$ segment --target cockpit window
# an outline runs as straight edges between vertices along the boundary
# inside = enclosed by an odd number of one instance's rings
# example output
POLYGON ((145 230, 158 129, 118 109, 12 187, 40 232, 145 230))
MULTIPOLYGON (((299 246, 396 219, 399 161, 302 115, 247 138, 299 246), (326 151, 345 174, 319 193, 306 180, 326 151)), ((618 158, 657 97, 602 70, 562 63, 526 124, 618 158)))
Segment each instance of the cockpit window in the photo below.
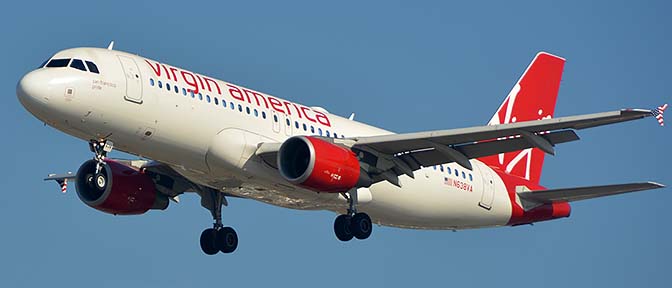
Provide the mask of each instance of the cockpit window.
POLYGON ((70 59, 53 59, 45 66, 48 67, 52 68, 59 67, 67 67, 69 62, 70 62, 70 59))
POLYGON ((87 66, 88 66, 89 71, 96 74, 99 74, 99 71, 97 65, 90 61, 85 61, 87 66))
POLYGON ((70 67, 83 71, 87 71, 83 61, 79 59, 72 59, 74 60, 70 63, 70 67))

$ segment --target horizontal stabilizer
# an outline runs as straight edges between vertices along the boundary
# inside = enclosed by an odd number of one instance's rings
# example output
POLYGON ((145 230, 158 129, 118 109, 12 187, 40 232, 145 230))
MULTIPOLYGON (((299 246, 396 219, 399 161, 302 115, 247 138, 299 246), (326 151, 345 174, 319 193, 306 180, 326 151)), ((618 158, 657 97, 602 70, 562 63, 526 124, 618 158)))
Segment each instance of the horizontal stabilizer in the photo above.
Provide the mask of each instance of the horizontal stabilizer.
POLYGON ((662 188, 666 186, 653 182, 646 182, 642 183, 633 183, 612 185, 598 186, 583 187, 559 189, 554 189, 534 191, 524 191, 516 192, 521 199, 532 202, 539 203, 570 202, 625 193, 662 188))

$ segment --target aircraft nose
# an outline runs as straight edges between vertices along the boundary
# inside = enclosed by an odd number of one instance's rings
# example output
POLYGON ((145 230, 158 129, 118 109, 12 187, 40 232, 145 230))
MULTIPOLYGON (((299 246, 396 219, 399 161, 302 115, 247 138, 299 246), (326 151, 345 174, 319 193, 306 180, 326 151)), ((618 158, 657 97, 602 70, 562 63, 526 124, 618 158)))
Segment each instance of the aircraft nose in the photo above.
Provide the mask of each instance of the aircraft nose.
POLYGON ((16 91, 17 96, 22 105, 31 112, 33 112, 48 102, 48 84, 46 79, 41 79, 39 71, 32 71, 22 77, 17 84, 16 91))

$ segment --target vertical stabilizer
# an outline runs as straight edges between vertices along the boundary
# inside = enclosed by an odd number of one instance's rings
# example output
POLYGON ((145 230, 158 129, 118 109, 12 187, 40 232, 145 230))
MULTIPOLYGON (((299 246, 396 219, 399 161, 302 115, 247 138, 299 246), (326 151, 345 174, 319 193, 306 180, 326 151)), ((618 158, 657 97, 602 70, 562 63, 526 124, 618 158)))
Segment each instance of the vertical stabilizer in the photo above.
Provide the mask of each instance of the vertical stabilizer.
MULTIPOLYGON (((487 125, 495 125, 553 118, 558 93, 564 65, 566 59, 544 52, 540 52, 535 57, 487 125)), ((539 183, 544 159, 544 152, 536 148, 531 148, 520 151, 511 152, 480 158, 479 160, 490 166, 496 167, 507 173, 530 180, 535 183, 539 183)))

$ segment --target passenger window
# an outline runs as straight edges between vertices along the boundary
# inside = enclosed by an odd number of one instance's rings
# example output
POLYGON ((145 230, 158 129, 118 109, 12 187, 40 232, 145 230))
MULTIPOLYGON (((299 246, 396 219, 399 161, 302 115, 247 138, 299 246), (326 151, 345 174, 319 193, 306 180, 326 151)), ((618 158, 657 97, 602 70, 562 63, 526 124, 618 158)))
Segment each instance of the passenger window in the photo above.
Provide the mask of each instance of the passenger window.
POLYGON ((242 107, 243 106, 239 104, 238 107, 239 112, 242 112, 243 111, 242 107))
POLYGON ((149 80, 150 86, 154 86, 155 84, 154 79, 150 78, 149 80))
POLYGON ((209 104, 211 101, 211 97, 208 95, 206 95, 206 100, 209 104))
POLYGON ((434 170, 437 170, 437 166, 435 164, 433 167, 434 170))
POLYGON ((304 123, 302 126, 304 131, 307 131, 307 125, 304 123))
POLYGON ((214 101, 215 105, 219 105, 219 100, 216 96, 214 99, 214 101))
POLYGON ((321 128, 318 128, 318 133, 321 137, 323 135, 322 130, 321 128))
POLYGON ((337 132, 336 134, 334 131, 334 138, 338 138, 337 132))
POLYGON ((459 178, 459 173, 457 169, 455 169, 455 176, 458 176, 459 178))
POLYGON ((158 82, 158 86, 159 88, 163 88, 162 82, 159 80, 158 82))
POLYGON ((177 85, 172 86, 174 87, 174 92, 177 94, 179 94, 179 89, 177 85))
POLYGON ((440 171, 443 172, 444 172, 444 168, 441 164, 439 167, 440 167, 440 171))
POLYGON ((286 124, 287 126, 291 126, 291 123, 289 119, 286 119, 286 124))
POLYGON ((314 126, 311 125, 310 128, 312 134, 316 133, 315 132, 314 126))
POLYGON ((466 179, 466 176, 464 171, 462 171, 461 174, 462 174, 462 178, 465 179, 466 179))
POLYGON ((46 67, 53 68, 63 67, 67 67, 70 61, 70 59, 52 59, 51 62, 50 60, 46 66, 46 67))
POLYGON ((231 110, 235 110, 235 104, 232 102, 230 102, 230 104, 231 110))
POLYGON ((263 110, 262 112, 262 118, 265 119, 266 119, 266 114, 263 110))
POLYGON ((182 88, 182 93, 185 95, 183 96, 187 96, 187 93, 185 88, 182 88))
POLYGON ((166 87, 168 91, 171 91, 171 87, 169 83, 166 83, 166 87))
POLYGON ((298 129, 299 129, 299 125, 298 121, 295 121, 295 128, 298 129))
POLYGON ((453 173, 451 172, 451 168, 448 166, 446 166, 447 172, 449 174, 453 173))
POLYGON ((85 61, 85 62, 87 66, 89 71, 96 74, 99 74, 99 72, 98 68, 95 63, 94 63, 90 61, 85 61))
POLYGON ((202 93, 199 92, 198 94, 199 98, 198 96, 199 100, 203 100, 203 96, 202 93))
POLYGON ((195 98, 195 95, 193 90, 189 90, 190 96, 193 98, 195 98))
POLYGON ((473 177, 471 173, 469 175, 469 180, 472 181, 473 181, 473 177))
POLYGON ((249 114, 250 114, 250 108, 248 107, 246 107, 246 113, 249 114))
POLYGON ((85 66, 81 59, 74 59, 73 60, 70 64, 70 67, 83 71, 87 71, 85 66))
POLYGON ((254 116, 257 117, 258 117, 258 110, 256 109, 254 109, 254 116))
POLYGON ((273 115, 274 122, 278 122, 278 119, 277 115, 273 115))

